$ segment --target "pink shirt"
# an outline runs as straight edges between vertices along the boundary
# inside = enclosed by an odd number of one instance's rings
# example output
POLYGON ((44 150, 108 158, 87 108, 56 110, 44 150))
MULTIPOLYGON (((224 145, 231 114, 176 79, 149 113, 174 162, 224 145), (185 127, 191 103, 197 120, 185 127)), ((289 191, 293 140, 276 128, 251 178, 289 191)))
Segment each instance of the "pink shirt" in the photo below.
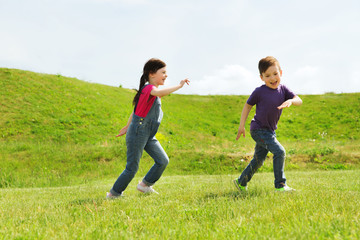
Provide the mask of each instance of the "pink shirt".
POLYGON ((135 113, 137 116, 145 118, 150 110, 156 98, 156 96, 153 96, 150 94, 152 90, 155 86, 148 84, 141 90, 140 98, 139 99, 136 108, 135 113))

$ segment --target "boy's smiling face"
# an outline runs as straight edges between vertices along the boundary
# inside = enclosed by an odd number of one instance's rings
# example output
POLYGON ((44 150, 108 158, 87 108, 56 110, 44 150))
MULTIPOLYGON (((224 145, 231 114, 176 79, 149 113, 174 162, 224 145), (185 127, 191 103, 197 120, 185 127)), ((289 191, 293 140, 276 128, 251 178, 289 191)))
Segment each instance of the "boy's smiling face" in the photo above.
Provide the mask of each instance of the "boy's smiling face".
POLYGON ((281 68, 280 70, 277 64, 270 66, 265 72, 260 75, 261 79, 264 81, 266 86, 272 89, 277 89, 280 84, 281 80, 282 72, 281 68))

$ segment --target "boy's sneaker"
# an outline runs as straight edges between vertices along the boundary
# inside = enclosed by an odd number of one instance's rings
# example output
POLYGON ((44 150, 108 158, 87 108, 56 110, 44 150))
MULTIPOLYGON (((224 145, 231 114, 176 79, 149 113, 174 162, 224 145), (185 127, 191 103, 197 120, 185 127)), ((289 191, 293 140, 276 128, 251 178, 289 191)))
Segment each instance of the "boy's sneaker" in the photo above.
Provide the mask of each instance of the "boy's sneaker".
POLYGON ((154 190, 151 186, 145 186, 145 187, 141 185, 140 186, 140 182, 137 186, 137 190, 144 193, 149 193, 149 194, 151 193, 160 194, 154 190))
POLYGON ((116 196, 111 193, 112 192, 107 192, 106 197, 108 199, 114 199, 119 198, 123 196, 123 194, 118 195, 116 196))
POLYGON ((275 192, 291 192, 296 191, 296 190, 286 185, 284 187, 278 188, 275 189, 275 192))
POLYGON ((247 186, 243 186, 239 184, 241 183, 238 183, 238 179, 234 179, 233 182, 238 190, 241 192, 246 192, 247 190, 247 186))

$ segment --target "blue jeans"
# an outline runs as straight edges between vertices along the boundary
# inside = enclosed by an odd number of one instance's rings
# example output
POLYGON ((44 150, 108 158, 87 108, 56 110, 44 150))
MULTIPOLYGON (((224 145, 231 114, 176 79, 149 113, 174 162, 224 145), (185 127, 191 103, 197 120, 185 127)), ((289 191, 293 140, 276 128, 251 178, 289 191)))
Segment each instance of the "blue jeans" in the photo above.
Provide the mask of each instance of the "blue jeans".
POLYGON ((162 114, 160 99, 157 98, 148 114, 146 118, 142 118, 134 114, 126 135, 127 153, 127 162, 125 170, 121 174, 115 182, 110 192, 115 196, 119 195, 126 189, 128 185, 135 176, 139 168, 139 163, 144 150, 153 158, 155 162, 142 181, 148 186, 152 186, 161 176, 170 161, 166 153, 155 136, 160 125, 162 114))
POLYGON ((247 186, 247 184, 255 173, 263 164, 269 151, 273 154, 273 167, 275 180, 274 183, 276 188, 280 188, 286 185, 286 179, 284 173, 285 158, 286 154, 284 147, 280 143, 276 138, 275 132, 265 129, 258 129, 250 131, 252 137, 256 143, 254 155, 251 161, 242 173, 238 180, 239 183, 243 186, 247 186))

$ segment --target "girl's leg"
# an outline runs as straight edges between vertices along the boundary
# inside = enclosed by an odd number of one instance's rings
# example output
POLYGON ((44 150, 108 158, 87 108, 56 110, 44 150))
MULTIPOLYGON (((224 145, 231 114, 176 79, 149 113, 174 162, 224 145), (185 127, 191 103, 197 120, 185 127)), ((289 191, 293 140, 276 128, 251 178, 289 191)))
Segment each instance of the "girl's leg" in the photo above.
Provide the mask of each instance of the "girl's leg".
POLYGON ((154 159, 155 163, 151 168, 144 178, 143 181, 147 186, 152 186, 161 176, 167 166, 169 162, 169 158, 157 139, 153 138, 154 139, 149 140, 144 149, 150 156, 154 159))
POLYGON ((128 185, 134 177, 137 172, 139 167, 139 163, 142 156, 143 151, 147 141, 147 136, 143 132, 138 129, 136 124, 131 124, 128 131, 126 136, 127 154, 127 162, 125 170, 121 174, 115 182, 111 190, 110 191, 112 195, 117 196, 121 195, 122 192, 126 189, 128 185))
POLYGON ((266 158, 268 151, 268 150, 263 147, 259 144, 257 143, 255 147, 255 150, 253 158, 251 161, 242 173, 238 180, 239 184, 245 187, 257 170, 258 169, 262 166, 266 158))
POLYGON ((123 171, 115 182, 111 190, 110 189, 111 194, 115 195, 116 196, 120 195, 127 187, 128 185, 134 177, 137 171, 138 171, 140 159, 142 155, 143 150, 141 149, 129 149, 128 147, 127 154, 127 162, 125 170, 123 171))

